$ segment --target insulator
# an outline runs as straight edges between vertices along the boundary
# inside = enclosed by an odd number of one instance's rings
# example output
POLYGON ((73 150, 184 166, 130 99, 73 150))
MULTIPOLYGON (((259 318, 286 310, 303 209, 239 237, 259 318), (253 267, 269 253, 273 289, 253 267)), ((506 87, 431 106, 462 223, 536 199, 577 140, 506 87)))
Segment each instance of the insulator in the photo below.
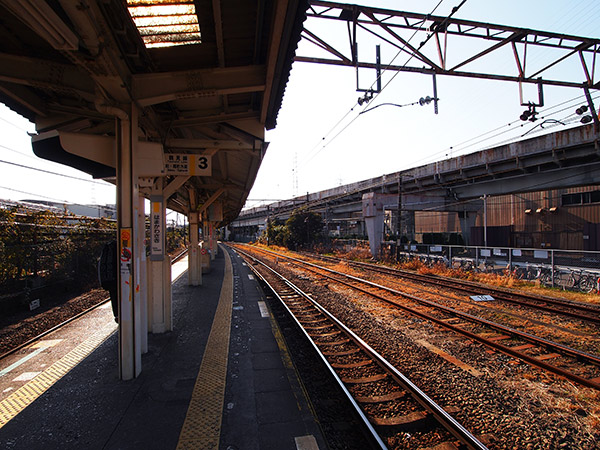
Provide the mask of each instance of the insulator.
POLYGON ((583 124, 587 124, 593 121, 592 117, 589 115, 585 115, 587 116, 583 116, 580 121, 583 124))

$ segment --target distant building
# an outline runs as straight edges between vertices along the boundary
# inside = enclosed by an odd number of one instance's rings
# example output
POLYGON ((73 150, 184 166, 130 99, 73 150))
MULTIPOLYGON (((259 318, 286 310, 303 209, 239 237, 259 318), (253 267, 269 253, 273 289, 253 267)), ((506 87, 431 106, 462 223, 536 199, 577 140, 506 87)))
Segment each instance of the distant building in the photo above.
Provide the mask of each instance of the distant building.
POLYGON ((116 211, 116 205, 84 205, 55 202, 44 200, 24 200, 20 201, 0 200, 3 207, 16 206, 26 209, 39 209, 48 210, 55 213, 69 213, 75 215, 96 218, 106 218, 116 220, 117 216, 116 211))
MULTIPOLYGON (((600 250, 600 190, 598 186, 541 191, 508 195, 493 196, 487 197, 487 218, 482 207, 478 213, 474 225, 470 230, 470 245, 484 246, 484 227, 488 246, 501 246, 521 248, 547 248, 596 251, 600 250)), ((430 243, 443 243, 443 234, 459 234, 461 230, 457 213, 432 211, 417 211, 414 216, 416 241, 425 242, 428 238, 440 241, 430 243)))

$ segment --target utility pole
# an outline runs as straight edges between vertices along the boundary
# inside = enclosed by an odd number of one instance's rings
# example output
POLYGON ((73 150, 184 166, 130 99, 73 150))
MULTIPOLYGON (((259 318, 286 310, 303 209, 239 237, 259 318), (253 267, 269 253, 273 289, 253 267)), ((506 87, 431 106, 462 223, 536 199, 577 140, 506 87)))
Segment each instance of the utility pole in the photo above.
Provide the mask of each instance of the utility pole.
POLYGON ((483 194, 484 210, 484 246, 487 247, 487 194, 483 194))

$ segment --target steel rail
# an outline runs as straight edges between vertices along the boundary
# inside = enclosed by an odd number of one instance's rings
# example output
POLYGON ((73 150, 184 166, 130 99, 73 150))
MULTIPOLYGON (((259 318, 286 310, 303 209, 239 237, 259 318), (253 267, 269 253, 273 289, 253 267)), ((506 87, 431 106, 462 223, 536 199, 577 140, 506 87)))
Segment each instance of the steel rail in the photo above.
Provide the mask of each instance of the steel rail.
MULTIPOLYGON (((328 318, 365 352, 401 386, 408 391, 419 404, 432 414, 441 425, 469 449, 487 449, 487 447, 474 436, 452 416, 434 401, 409 379, 357 335, 314 299, 266 264, 246 252, 236 248, 235 250, 243 254, 250 259, 258 263, 282 280, 289 287, 316 308, 328 318)), ((346 388, 343 382, 304 328, 272 286, 255 268, 249 266, 267 285, 275 294, 309 340, 342 389, 349 398, 351 402, 360 412, 361 417, 365 418, 370 428, 374 430, 360 407, 346 388)))
POLYGON ((317 255, 310 255, 315 258, 340 262, 344 262, 352 266, 374 271, 402 277, 421 282, 426 281, 432 284, 439 285, 472 294, 492 294, 496 300, 504 301, 522 306, 526 306, 549 312, 556 313, 594 323, 600 323, 600 308, 572 301, 549 297, 512 292, 499 288, 482 286, 471 282, 426 274, 417 274, 406 270, 377 266, 367 263, 347 260, 333 257, 317 255), (573 311, 558 309, 541 304, 530 302, 538 302, 578 310, 573 311))
POLYGON ((0 356, 0 360, 1 360, 34 343, 42 338, 66 325, 71 322, 85 315, 99 307, 110 301, 110 297, 103 300, 97 304, 87 309, 64 321, 49 329, 25 342, 1 355, 0 356))
MULTIPOLYGON (((414 301, 429 307, 439 309, 447 313, 458 316, 468 321, 484 325, 535 344, 542 347, 556 350, 564 355, 596 365, 600 364, 600 357, 557 343, 543 339, 533 335, 465 313, 447 307, 425 299, 346 274, 326 268, 304 261, 263 249, 257 250, 287 259, 297 264, 302 264, 312 268, 313 272, 320 270, 343 276, 352 280, 414 301)), ((443 327, 468 337, 490 347, 533 365, 588 387, 600 390, 600 383, 577 375, 571 372, 545 362, 535 357, 528 355, 459 327, 455 326, 424 312, 418 311, 388 298, 346 282, 335 277, 316 272, 317 274, 362 292, 385 302, 390 303, 407 312, 433 322, 443 327)))
MULTIPOLYGON (((250 265, 248 266, 253 272, 269 289, 277 298, 284 308, 313 347, 315 351, 341 390, 368 433, 371 440, 381 449, 387 449, 387 447, 354 398, 320 350, 315 342, 311 338, 308 333, 296 317, 289 308, 275 287, 256 269, 250 265)), ((292 290, 300 295, 305 299, 310 300, 307 296, 294 285, 272 269, 257 259, 238 249, 234 251, 241 253, 249 259, 263 265, 277 276, 292 290)))
MULTIPOLYGON (((25 348, 64 326, 73 321, 89 313, 99 307, 110 301, 110 296, 95 305, 58 324, 25 342, 0 355, 0 361, 13 354, 25 348)), ((172 259, 171 263, 173 264, 181 259, 187 252, 187 248, 172 259)))

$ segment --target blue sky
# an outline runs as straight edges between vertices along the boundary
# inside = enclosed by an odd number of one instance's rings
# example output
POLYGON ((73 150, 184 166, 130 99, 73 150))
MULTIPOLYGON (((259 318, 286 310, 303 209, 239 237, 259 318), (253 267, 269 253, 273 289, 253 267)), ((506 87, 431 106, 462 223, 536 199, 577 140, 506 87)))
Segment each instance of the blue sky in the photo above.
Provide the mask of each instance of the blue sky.
MULTIPOLYGON (((518 121, 523 108, 519 103, 518 85, 512 83, 481 80, 438 77, 439 115, 433 114, 433 106, 381 107, 357 118, 358 109, 348 114, 358 98, 354 69, 295 62, 285 94, 276 129, 266 134, 270 145, 249 199, 283 199, 397 171, 493 146, 521 136, 536 125, 518 121), (340 133, 349 120, 355 121, 340 133), (339 127, 333 127, 345 116, 339 127)), ((0 198, 16 200, 34 198, 75 203, 114 203, 115 193, 112 185, 91 179, 87 174, 34 157, 27 132, 34 132, 33 125, 0 104, 1 156, 0 198), (14 165, 14 163, 66 175, 62 177, 14 165)), ((589 0, 562 1, 554 0, 505 0, 501 1, 467 0, 455 17, 582 36, 600 37, 600 2, 589 0)), ((389 84, 372 105, 387 102, 401 104, 412 103, 427 95, 433 95, 431 76, 400 73, 392 79, 393 73, 384 73, 383 82, 389 84)), ((545 88, 544 93, 548 116, 558 120, 573 114, 572 110, 584 102, 581 90, 561 88, 545 88), (565 107, 553 107, 565 101, 565 107)), ((440 0, 400 1, 365 1, 360 4, 424 13, 430 13, 440 0)), ((514 60, 510 51, 485 62, 499 72, 513 70, 514 60)), ((443 0, 434 14, 446 16, 462 0, 443 0)), ((331 28, 327 37, 343 48, 347 40, 345 32, 331 28)), ((564 76, 581 75, 579 64, 567 64, 557 70, 565 70, 564 76)), ((374 55, 375 43, 363 38, 360 50, 374 55)), ((382 64, 389 63, 395 52, 382 46, 382 64)), ((374 75, 361 71, 361 80, 368 84, 374 75)), ((265 201, 248 201, 246 207, 255 206, 265 201)), ((451 51, 460 54, 461 46, 452 46, 451 51)), ((300 50, 307 55, 306 47, 301 43, 300 50)), ((396 63, 402 63, 407 57, 401 56, 396 63)), ((541 58, 533 63, 544 64, 541 58)))
MULTIPOLYGON (((520 122, 519 116, 525 108, 520 106, 518 85, 514 83, 438 76, 439 115, 434 115, 433 106, 381 107, 362 115, 341 132, 345 125, 357 116, 358 107, 336 126, 355 104, 357 97, 354 69, 295 62, 276 129, 268 133, 267 138, 271 143, 250 196, 246 206, 251 207, 263 203, 263 199, 286 198, 333 187, 475 151, 518 138, 537 124, 520 122)), ((491 2, 487 0, 468 0, 454 17, 472 20, 582 36, 599 37, 600 1, 513 1, 491 2)), ((381 103, 409 104, 433 93, 431 76, 401 73, 393 79, 376 100, 381 103)), ((550 117, 558 120, 572 114, 572 110, 584 102, 582 90, 565 88, 544 88, 545 109, 550 117), (577 99, 563 107, 552 107, 570 99, 577 99)), ((440 0, 432 1, 370 1, 361 4, 424 13, 431 12, 440 0)), ((506 51, 484 61, 498 73, 514 73, 514 58, 509 46, 506 51)), ((557 66, 556 76, 583 77, 579 63, 575 60, 557 66)), ((434 14, 443 16, 461 2, 445 0, 434 14)), ((341 37, 339 48, 347 48, 345 32, 328 29, 331 41, 341 37)), ((382 46, 382 64, 386 64, 395 54, 382 46)), ((358 49, 374 53, 375 43, 366 42, 358 49)), ((544 64, 544 55, 533 57, 531 66, 544 64)), ((374 75, 361 72, 361 80, 374 79, 374 75)), ((393 73, 383 73, 384 86, 392 77, 393 73)), ((451 46, 449 52, 460 54, 461 46, 451 46)), ((401 56, 395 63, 403 63, 407 56, 401 56)), ((309 29, 319 29, 307 22, 309 29)), ((540 130, 539 125, 529 136, 540 130)))

